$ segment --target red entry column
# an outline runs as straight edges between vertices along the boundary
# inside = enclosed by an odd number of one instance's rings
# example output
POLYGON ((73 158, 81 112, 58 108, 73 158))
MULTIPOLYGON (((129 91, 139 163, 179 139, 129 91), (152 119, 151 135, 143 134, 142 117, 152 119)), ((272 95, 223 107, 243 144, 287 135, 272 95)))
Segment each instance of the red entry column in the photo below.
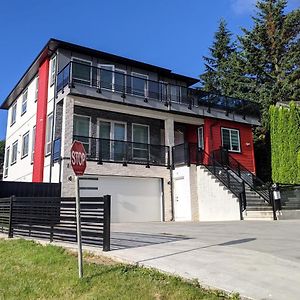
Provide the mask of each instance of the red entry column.
POLYGON ((39 77, 38 88, 37 111, 36 118, 36 126, 35 143, 34 150, 33 169, 33 173, 32 182, 43 182, 44 167, 45 153, 45 142, 47 119, 47 111, 48 89, 49 65, 49 59, 47 59, 40 65, 38 73, 39 77))

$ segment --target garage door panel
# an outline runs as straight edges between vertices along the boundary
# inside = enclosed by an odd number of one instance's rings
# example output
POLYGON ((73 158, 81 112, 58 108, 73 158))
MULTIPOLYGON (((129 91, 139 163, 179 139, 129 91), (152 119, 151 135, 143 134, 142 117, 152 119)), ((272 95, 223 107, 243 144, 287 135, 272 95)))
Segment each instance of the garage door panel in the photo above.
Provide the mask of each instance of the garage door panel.
POLYGON ((142 178, 128 177, 106 176, 98 177, 98 180, 88 181, 90 180, 84 180, 80 182, 81 191, 80 192, 81 196, 89 197, 102 196, 109 193, 112 197, 112 201, 111 218, 112 222, 134 222, 157 221, 161 221, 162 201, 161 180, 157 178, 142 178), (92 190, 88 189, 91 186, 92 190))

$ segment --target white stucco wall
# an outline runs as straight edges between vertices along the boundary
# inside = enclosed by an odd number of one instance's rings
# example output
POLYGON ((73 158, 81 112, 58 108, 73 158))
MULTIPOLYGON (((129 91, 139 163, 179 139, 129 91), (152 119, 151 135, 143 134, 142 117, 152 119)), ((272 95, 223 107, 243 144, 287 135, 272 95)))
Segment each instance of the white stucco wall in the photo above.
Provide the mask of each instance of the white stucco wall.
POLYGON ((240 220, 239 203, 238 199, 223 186, 214 176, 210 176, 208 172, 205 172, 205 167, 201 166, 197 166, 197 188, 199 208, 199 221, 221 221, 236 220, 240 220))

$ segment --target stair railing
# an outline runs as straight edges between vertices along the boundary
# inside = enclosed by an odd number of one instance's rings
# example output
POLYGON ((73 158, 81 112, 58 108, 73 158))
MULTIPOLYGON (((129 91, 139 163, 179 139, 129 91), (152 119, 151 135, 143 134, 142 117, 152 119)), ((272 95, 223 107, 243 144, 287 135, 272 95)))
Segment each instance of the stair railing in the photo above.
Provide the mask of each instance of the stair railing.
POLYGON ((240 215, 241 221, 243 218, 243 212, 246 208, 247 204, 246 201, 245 186, 242 180, 237 179, 236 176, 233 175, 217 161, 214 157, 203 150, 203 149, 199 148, 197 144, 187 143, 184 148, 187 149, 186 153, 188 153, 187 158, 188 160, 187 165, 195 164, 204 166, 211 173, 220 181, 239 199, 240 211, 240 215))
POLYGON ((223 167, 227 167, 246 183, 247 187, 248 186, 263 198, 267 202, 272 205, 272 200, 270 197, 270 185, 266 183, 259 178, 243 165, 229 154, 227 149, 221 148, 212 152, 215 158, 223 167))

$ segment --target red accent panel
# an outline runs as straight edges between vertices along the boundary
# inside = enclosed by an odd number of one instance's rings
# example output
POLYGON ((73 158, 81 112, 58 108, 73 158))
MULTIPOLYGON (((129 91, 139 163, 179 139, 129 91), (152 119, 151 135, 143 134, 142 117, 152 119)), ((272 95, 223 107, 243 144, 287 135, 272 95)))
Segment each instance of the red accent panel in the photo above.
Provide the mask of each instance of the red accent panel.
POLYGON ((225 127, 239 130, 240 134, 241 153, 229 152, 232 156, 249 170, 255 173, 256 171, 255 164, 254 149, 254 145, 251 125, 239 123, 231 121, 222 120, 218 119, 206 118, 204 120, 204 132, 205 152, 209 153, 214 150, 218 149, 222 146, 221 133, 221 127, 225 127))
POLYGON ((39 77, 38 88, 37 111, 36 118, 36 131, 34 152, 33 173, 32 182, 43 182, 44 165, 45 153, 45 137, 46 133, 47 113, 48 88, 49 64, 49 59, 47 59, 40 65, 38 73, 39 77))
POLYGON ((188 125, 187 128, 185 139, 188 143, 197 143, 198 141, 197 132, 197 128, 201 126, 200 125, 198 126, 192 125, 188 125))

